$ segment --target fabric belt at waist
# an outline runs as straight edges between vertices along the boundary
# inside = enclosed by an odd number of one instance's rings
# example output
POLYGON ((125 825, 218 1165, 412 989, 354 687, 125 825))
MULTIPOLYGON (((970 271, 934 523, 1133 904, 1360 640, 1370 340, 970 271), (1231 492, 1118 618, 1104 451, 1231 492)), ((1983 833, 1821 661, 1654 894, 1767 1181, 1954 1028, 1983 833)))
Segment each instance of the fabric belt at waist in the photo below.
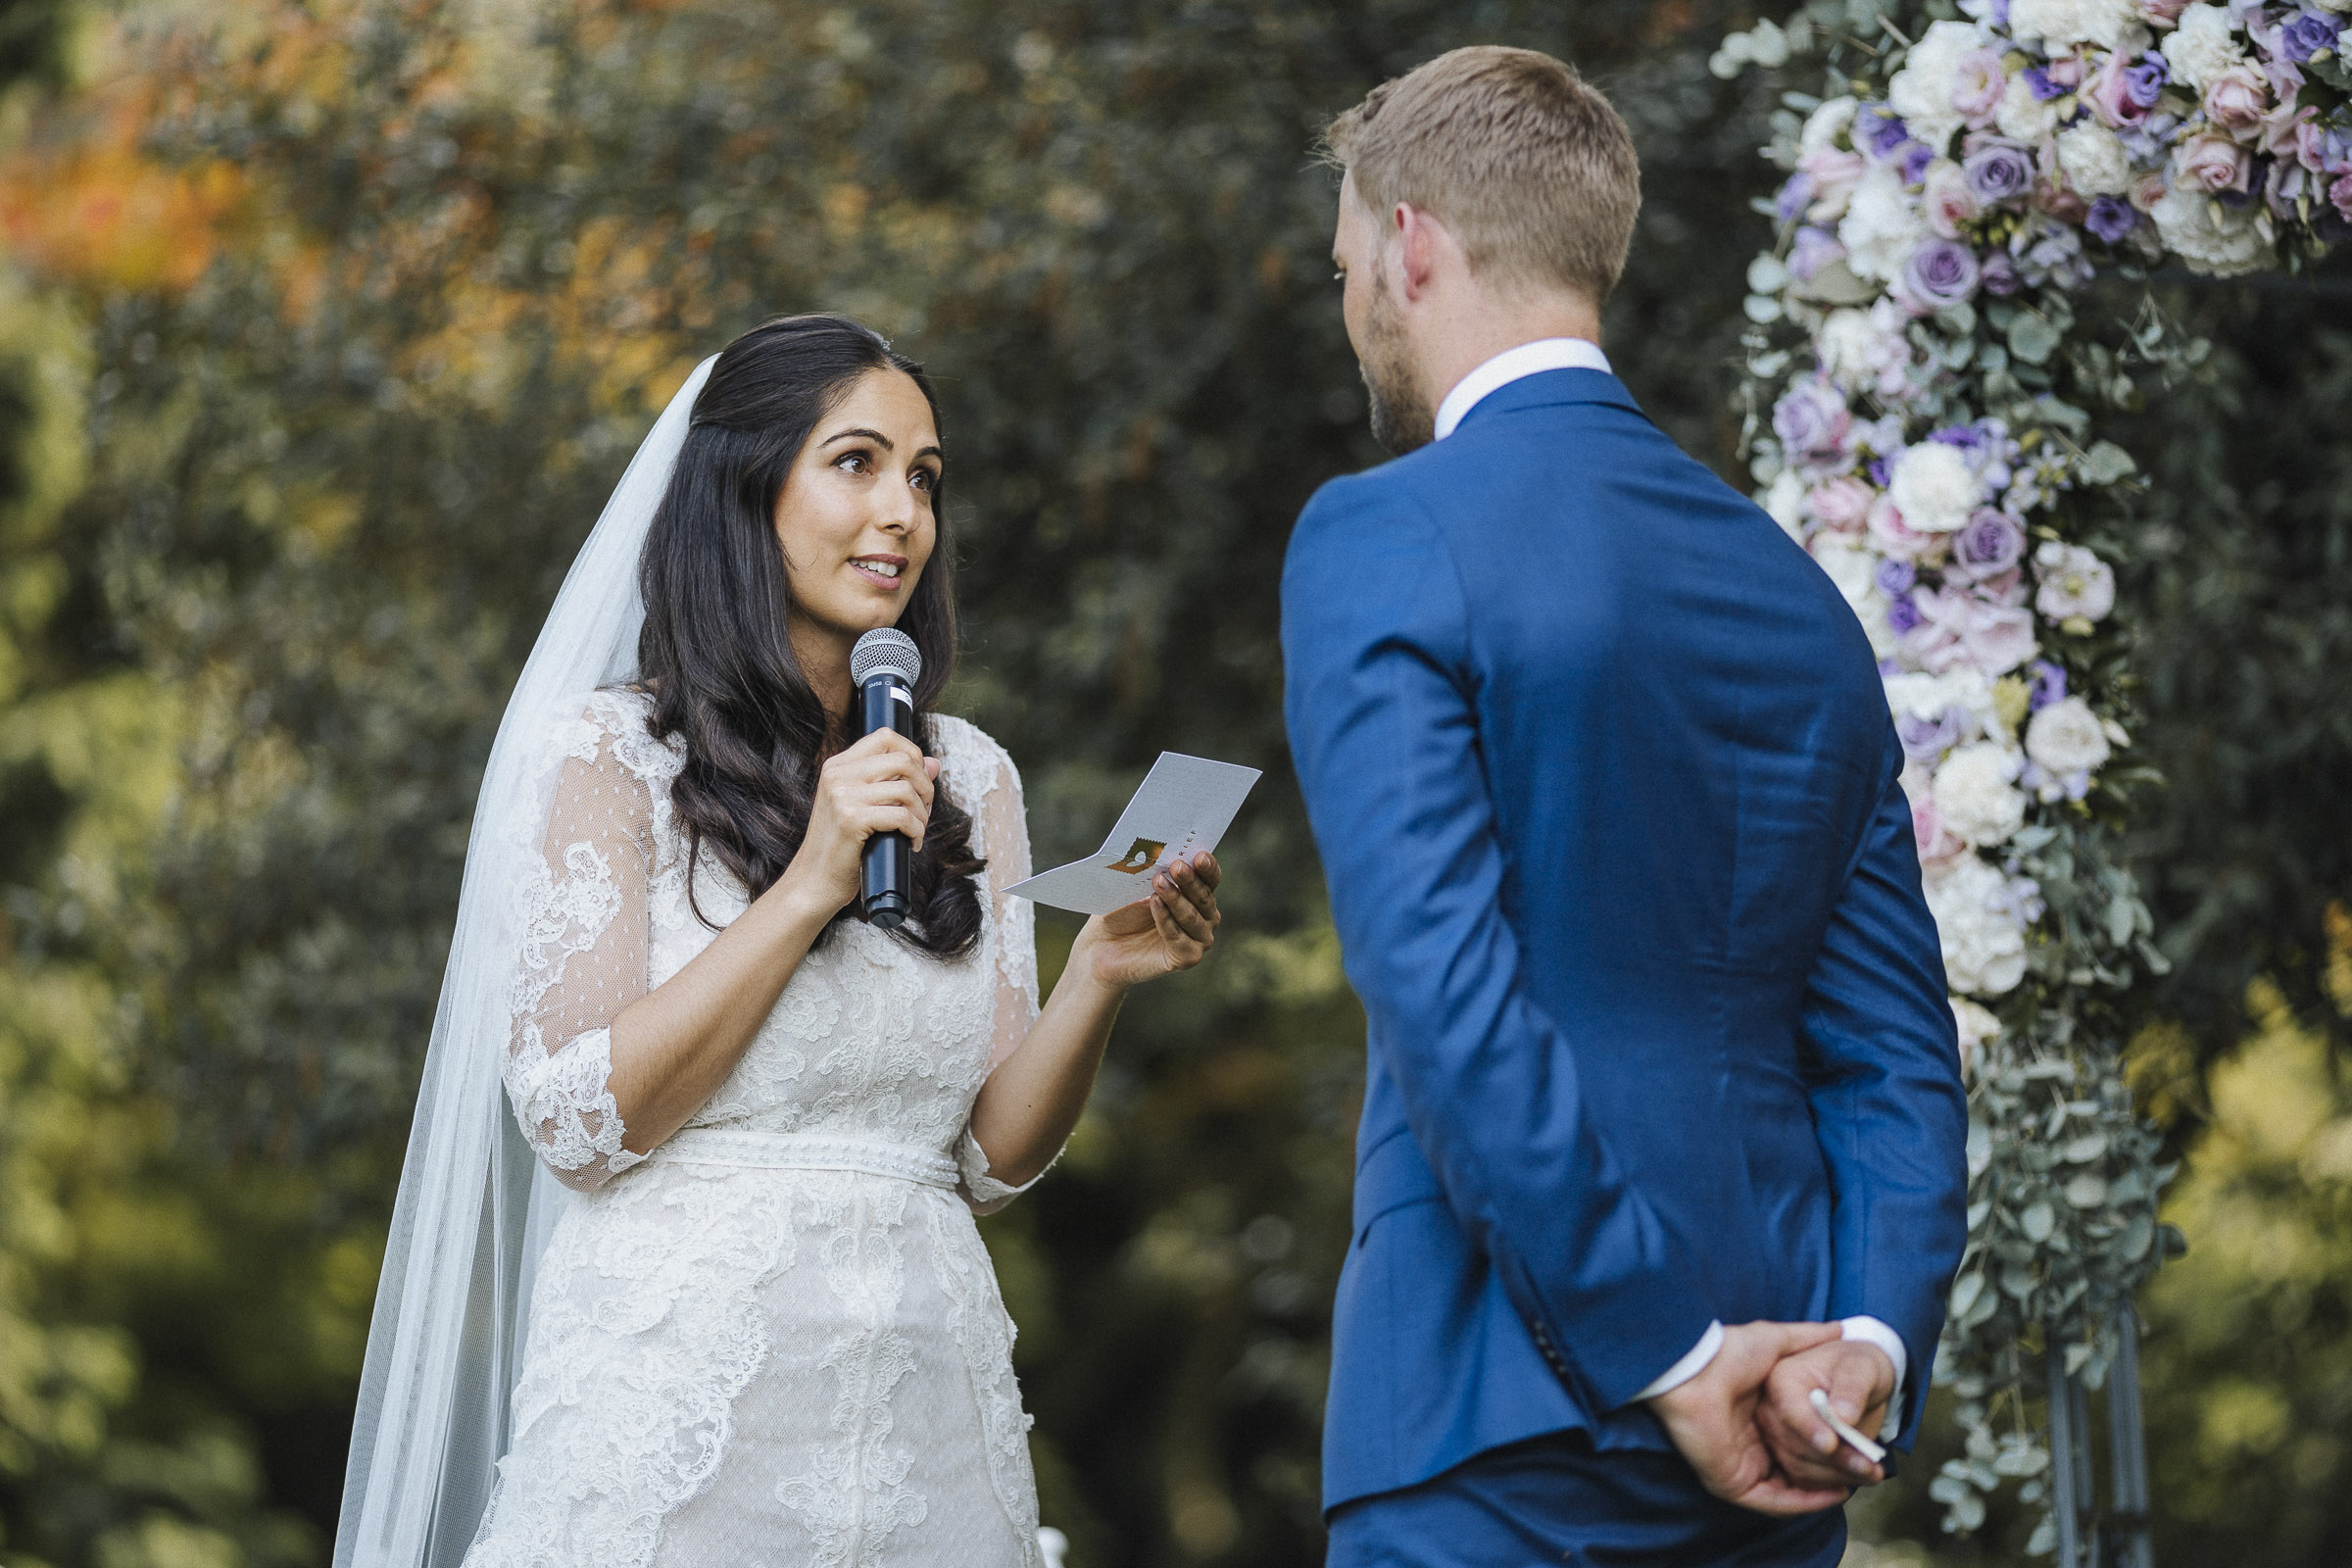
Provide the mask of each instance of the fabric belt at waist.
POLYGON ((752 1168, 847 1171, 904 1180, 953 1190, 957 1186, 959 1173, 956 1162, 943 1152, 874 1139, 820 1133, 781 1133, 718 1127, 684 1128, 652 1152, 648 1160, 752 1168))

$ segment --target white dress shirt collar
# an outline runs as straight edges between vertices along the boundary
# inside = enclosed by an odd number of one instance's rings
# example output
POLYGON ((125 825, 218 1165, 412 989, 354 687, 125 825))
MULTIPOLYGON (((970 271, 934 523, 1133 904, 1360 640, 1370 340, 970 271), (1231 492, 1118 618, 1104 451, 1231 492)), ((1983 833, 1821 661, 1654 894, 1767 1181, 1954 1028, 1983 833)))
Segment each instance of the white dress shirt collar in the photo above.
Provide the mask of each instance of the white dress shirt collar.
POLYGON ((1613 374, 1609 363, 1598 344, 1580 338, 1547 338, 1525 343, 1494 356, 1468 373, 1446 395, 1436 414, 1433 439, 1442 440, 1450 435, 1469 412, 1489 395, 1514 380, 1544 371, 1566 368, 1586 368, 1613 374))

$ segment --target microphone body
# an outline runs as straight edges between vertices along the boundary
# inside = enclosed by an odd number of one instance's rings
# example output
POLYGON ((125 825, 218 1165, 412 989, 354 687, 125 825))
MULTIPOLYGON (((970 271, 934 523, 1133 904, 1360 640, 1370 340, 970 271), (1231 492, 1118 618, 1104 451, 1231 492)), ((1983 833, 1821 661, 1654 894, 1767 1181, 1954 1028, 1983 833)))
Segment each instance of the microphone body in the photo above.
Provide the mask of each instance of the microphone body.
MULTIPOLYGON (((853 653, 852 673, 858 687, 861 737, 886 728, 916 741, 912 688, 920 669, 920 656, 909 638, 892 628, 865 633, 853 653)), ((902 924, 910 911, 911 847, 906 836, 896 831, 874 834, 865 841, 861 857, 860 913, 871 924, 886 931, 902 924)))

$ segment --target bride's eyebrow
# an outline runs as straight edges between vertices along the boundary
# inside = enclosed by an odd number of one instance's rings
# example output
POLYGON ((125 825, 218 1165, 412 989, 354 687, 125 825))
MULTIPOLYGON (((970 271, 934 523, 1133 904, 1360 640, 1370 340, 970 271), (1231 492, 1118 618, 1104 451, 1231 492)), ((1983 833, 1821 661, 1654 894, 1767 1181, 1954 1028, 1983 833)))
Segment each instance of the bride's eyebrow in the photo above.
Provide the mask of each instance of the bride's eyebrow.
POLYGON ((870 428, 857 427, 838 432, 823 443, 828 445, 845 440, 859 438, 867 439, 877 444, 886 452, 895 450, 894 442, 879 432, 870 428))

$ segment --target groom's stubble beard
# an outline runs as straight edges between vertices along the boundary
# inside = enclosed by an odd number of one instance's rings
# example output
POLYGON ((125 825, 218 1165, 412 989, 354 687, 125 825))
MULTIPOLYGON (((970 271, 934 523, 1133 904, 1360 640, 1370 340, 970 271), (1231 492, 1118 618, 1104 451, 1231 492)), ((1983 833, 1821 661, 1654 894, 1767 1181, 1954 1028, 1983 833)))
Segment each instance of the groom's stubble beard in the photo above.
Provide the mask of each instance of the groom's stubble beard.
POLYGON ((1377 441, 1394 456, 1402 456, 1434 440, 1434 413, 1422 392, 1413 368, 1400 316, 1383 277, 1376 277, 1365 318, 1365 341, 1358 365, 1368 395, 1370 428, 1377 441))

